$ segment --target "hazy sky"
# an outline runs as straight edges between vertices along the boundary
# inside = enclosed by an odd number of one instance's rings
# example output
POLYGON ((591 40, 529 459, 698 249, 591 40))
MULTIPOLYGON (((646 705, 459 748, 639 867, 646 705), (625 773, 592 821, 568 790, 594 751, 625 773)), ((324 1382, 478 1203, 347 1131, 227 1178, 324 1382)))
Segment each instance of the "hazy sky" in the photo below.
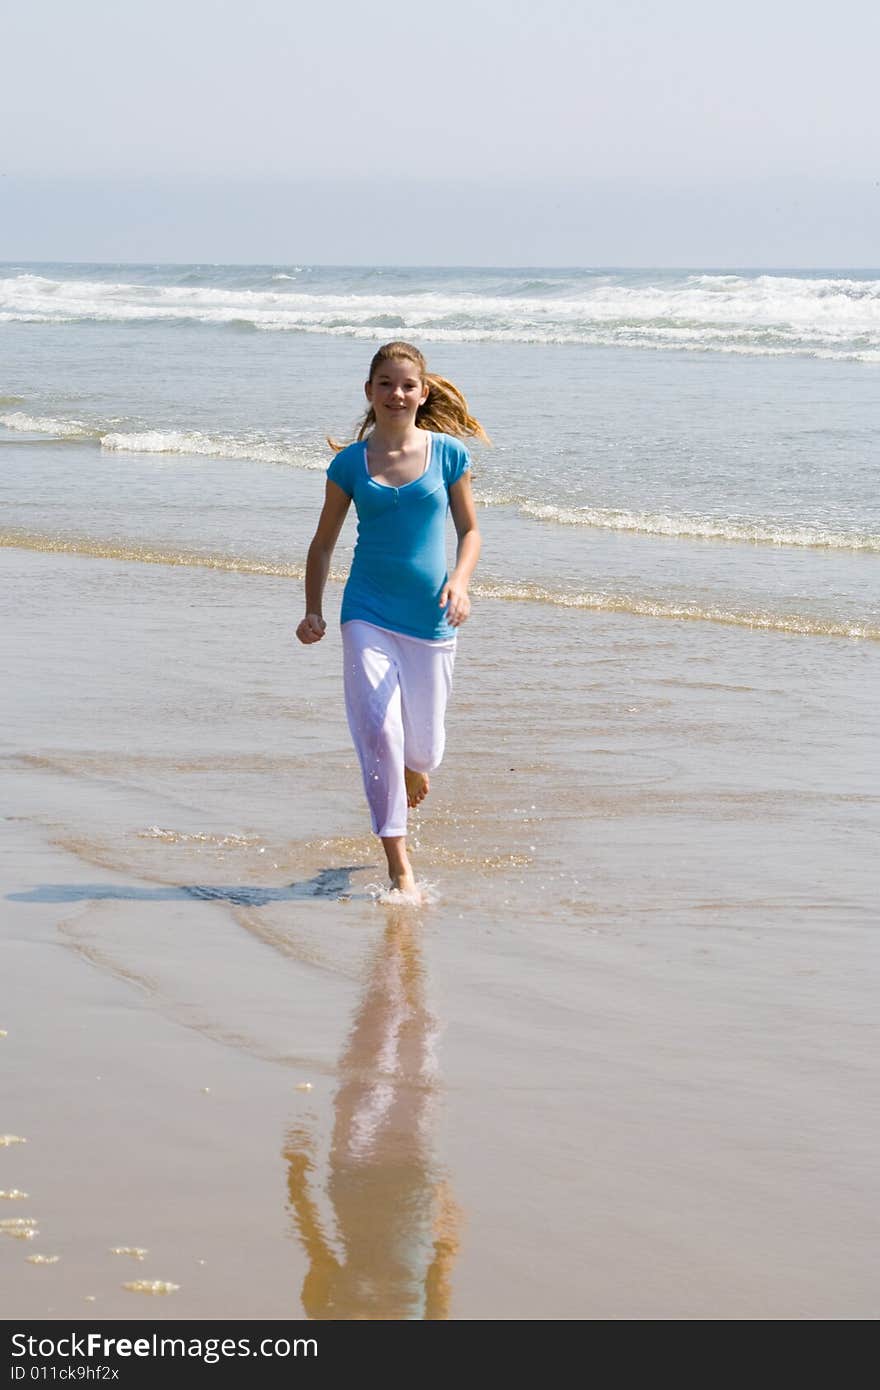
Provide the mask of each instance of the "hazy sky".
POLYGON ((872 0, 746 0, 724 7, 701 0, 461 0, 401 7, 340 0, 305 5, 293 0, 76 0, 31 0, 3 18, 4 73, 0 91, 0 257, 64 258, 514 262, 695 263, 758 263, 876 264, 880 259, 880 122, 876 92, 880 7, 872 0), (405 234, 400 221, 410 216, 419 226, 405 234))

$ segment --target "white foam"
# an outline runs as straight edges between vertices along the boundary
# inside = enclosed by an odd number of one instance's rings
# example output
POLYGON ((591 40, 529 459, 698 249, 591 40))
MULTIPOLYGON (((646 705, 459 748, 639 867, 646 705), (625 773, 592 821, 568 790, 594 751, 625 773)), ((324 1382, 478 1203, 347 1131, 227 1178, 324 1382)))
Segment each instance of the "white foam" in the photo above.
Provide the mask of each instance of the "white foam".
POLYGON ((394 906, 411 908, 430 905, 438 901, 439 893, 436 884, 423 880, 416 880, 414 892, 406 892, 384 885, 373 883, 365 885, 365 891, 378 903, 384 906, 394 906))
POLYGON ((0 320, 14 321, 196 322, 209 325, 375 338, 393 331, 414 333, 429 341, 486 341, 699 350, 756 356, 801 355, 873 362, 880 360, 880 280, 827 277, 712 275, 658 276, 656 283, 627 283, 619 276, 561 278, 553 295, 512 294, 503 280, 497 294, 480 289, 406 290, 395 293, 340 293, 314 287, 305 293, 287 271, 272 276, 278 288, 254 290, 219 286, 51 279, 30 274, 0 278, 0 320))
POLYGON ((864 532, 829 529, 796 522, 721 519, 661 513, 643 513, 586 506, 572 508, 541 504, 525 499, 497 499, 490 496, 484 499, 489 505, 513 501, 519 511, 535 519, 563 525, 604 529, 673 538, 686 538, 796 547, 880 551, 880 535, 864 532))
POLYGON ((107 430, 106 425, 50 416, 32 416, 20 411, 0 414, 0 423, 13 431, 46 434, 56 438, 96 440, 107 451, 223 458, 287 465, 310 470, 325 470, 328 460, 326 448, 227 434, 210 435, 199 431, 150 429, 131 431, 107 430))
MULTIPOLYGON (((569 507, 545 504, 538 499, 479 490, 476 501, 485 506, 511 506, 534 520, 572 527, 593 528, 672 538, 715 540, 790 547, 835 549, 880 552, 880 534, 816 526, 793 519, 785 521, 697 516, 588 506, 569 507)), ((106 431, 104 426, 71 419, 31 415, 16 411, 0 415, 0 424, 17 431, 48 434, 57 438, 79 438, 97 440, 102 448, 111 452, 203 457, 277 464, 313 471, 325 471, 328 454, 323 444, 311 446, 229 434, 212 434, 191 430, 164 430, 106 431)))
POLYGON ((15 431, 31 433, 43 433, 59 437, 71 438, 82 437, 96 437, 98 433, 95 427, 82 421, 43 416, 31 416, 19 410, 0 415, 0 424, 15 431))
POLYGON ((231 435, 212 436, 196 431, 176 431, 149 430, 129 432, 110 432, 100 436, 101 447, 109 451, 214 457, 291 465, 312 470, 324 470, 328 464, 326 456, 317 457, 302 447, 242 438, 231 435))

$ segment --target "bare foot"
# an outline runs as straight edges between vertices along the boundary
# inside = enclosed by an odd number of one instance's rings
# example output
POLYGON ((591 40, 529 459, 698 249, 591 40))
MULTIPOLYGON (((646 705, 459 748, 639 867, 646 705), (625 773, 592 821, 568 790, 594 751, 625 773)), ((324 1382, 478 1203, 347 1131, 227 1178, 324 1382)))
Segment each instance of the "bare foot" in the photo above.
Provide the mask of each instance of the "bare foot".
POLYGON ((391 877, 391 888, 408 897, 415 900, 420 899, 420 894, 413 874, 410 872, 391 877))
POLYGON ((421 901, 421 896, 417 887, 412 867, 407 854, 405 836, 383 837, 382 842, 386 855, 391 888, 414 902, 421 901))
POLYGON ((407 803, 410 808, 417 806, 428 794, 430 787, 428 775, 405 768, 405 782, 407 794, 407 803))

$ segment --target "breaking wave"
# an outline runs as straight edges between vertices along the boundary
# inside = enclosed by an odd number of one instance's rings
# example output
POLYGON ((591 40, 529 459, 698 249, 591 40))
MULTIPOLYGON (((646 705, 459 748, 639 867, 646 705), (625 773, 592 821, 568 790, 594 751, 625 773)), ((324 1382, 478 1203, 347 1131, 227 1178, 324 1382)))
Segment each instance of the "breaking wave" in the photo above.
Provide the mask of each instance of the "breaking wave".
POLYGON ((191 284, 190 277, 168 274, 169 283, 140 283, 132 279, 108 280, 20 273, 0 278, 0 322, 188 322, 210 326, 375 338, 390 331, 415 334, 427 341, 574 344, 767 356, 793 355, 880 363, 880 279, 826 275, 656 274, 654 278, 616 273, 561 272, 551 280, 519 279, 476 272, 439 280, 433 272, 392 292, 377 293, 373 283, 354 289, 325 271, 326 284, 304 282, 282 270, 253 290, 242 285, 242 272, 220 267, 191 284))
MULTIPOLYGON (((534 520, 565 526, 617 531, 660 537, 722 541, 790 547, 880 552, 880 535, 871 532, 811 524, 796 520, 729 518, 599 507, 549 505, 536 498, 481 490, 477 484, 476 498, 482 506, 507 506, 534 520)), ((45 434, 54 439, 92 441, 109 452, 208 457, 276 464, 314 471, 326 470, 329 455, 324 443, 289 443, 264 437, 172 429, 108 430, 105 425, 55 417, 32 416, 18 410, 0 415, 0 424, 13 431, 45 434)))

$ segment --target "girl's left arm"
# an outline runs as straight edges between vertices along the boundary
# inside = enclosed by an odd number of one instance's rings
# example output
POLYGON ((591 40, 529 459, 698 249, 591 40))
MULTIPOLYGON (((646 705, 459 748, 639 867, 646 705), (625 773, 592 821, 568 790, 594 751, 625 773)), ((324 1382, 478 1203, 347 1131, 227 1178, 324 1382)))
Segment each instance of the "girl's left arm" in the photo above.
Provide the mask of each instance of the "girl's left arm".
POLYGON ((447 619, 450 626, 457 627, 466 620, 470 612, 470 600, 468 594, 468 587, 480 555, 481 541, 469 472, 465 474, 449 489, 450 507, 458 538, 456 564, 441 593, 439 602, 441 607, 448 606, 447 619))

